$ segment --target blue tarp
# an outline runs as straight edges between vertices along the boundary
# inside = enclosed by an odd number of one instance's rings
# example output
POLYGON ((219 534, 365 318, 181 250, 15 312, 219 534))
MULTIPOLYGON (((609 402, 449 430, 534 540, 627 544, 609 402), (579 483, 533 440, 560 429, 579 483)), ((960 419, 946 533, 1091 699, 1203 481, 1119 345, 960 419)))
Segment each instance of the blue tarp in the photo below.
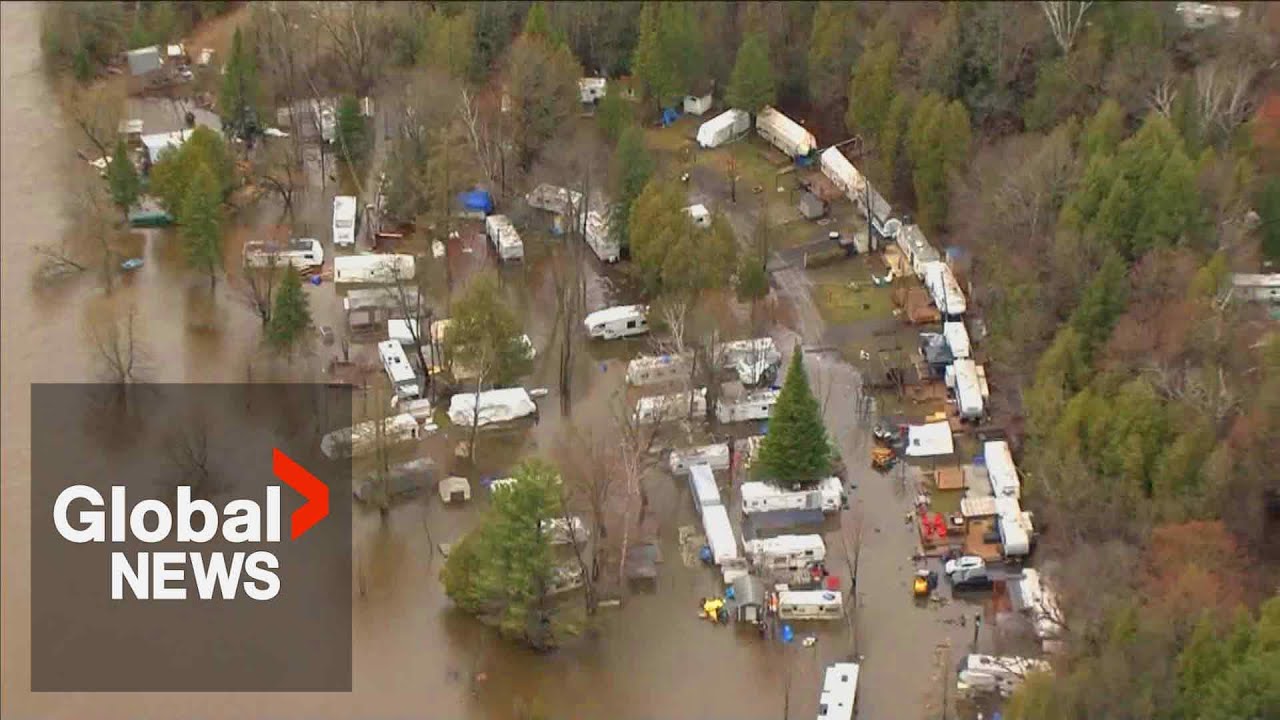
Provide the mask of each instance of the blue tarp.
POLYGON ((680 115, 679 111, 673 108, 666 108, 662 110, 661 124, 665 127, 671 125, 679 119, 680 115))
POLYGON ((494 206, 490 193, 482 190, 464 192, 459 194, 458 199, 459 203, 465 210, 473 212, 481 212, 487 215, 493 212, 494 206))

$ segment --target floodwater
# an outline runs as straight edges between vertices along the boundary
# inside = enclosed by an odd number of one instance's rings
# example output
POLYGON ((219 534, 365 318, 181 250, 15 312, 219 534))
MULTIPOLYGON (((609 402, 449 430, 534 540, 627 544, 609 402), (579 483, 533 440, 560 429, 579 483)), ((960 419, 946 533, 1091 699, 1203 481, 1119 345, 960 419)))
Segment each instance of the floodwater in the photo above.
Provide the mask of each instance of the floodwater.
MULTIPOLYGON (((375 513, 357 513, 355 529, 353 692, 346 694, 32 694, 29 690, 30 383, 92 381, 98 364, 86 336, 90 312, 136 310, 148 381, 217 382, 311 378, 335 348, 285 366, 258 352, 259 322, 224 279, 211 296, 207 281, 185 270, 175 239, 161 230, 138 234, 128 252, 145 258, 145 267, 130 276, 117 275, 110 295, 93 270, 51 284, 33 282, 39 260, 33 245, 58 239, 69 228, 68 177, 86 170, 74 152, 76 129, 59 113, 39 66, 38 5, 5 3, 2 10, 3 107, 2 160, 3 342, 0 402, 3 412, 2 556, 2 711, 5 718, 245 718, 510 718, 532 716, 594 718, 766 718, 814 716, 823 666, 852 657, 855 645, 845 623, 797 624, 797 637, 816 636, 814 646, 767 644, 743 628, 712 626, 696 617, 697 598, 719 591, 719 580, 704 568, 683 566, 676 538, 679 526, 697 523, 686 489, 666 475, 652 478, 647 488, 665 559, 654 590, 629 594, 620 608, 601 609, 596 627, 554 653, 541 656, 507 642, 451 608, 437 577, 443 561, 437 544, 455 541, 473 525, 485 501, 479 487, 469 508, 446 507, 431 499, 395 507, 384 524, 375 513)), ((827 416, 853 474, 855 506, 828 536, 832 568, 842 577, 844 547, 838 538, 861 517, 862 533, 857 652, 866 657, 859 697, 861 718, 919 717, 940 686, 930 668, 936 643, 967 644, 966 632, 953 624, 960 608, 915 608, 908 599, 913 531, 901 520, 909 502, 886 479, 865 470, 866 434, 845 406, 856 392, 857 377, 847 365, 812 357, 816 386, 831 389, 827 416)), ((642 341, 627 341, 581 355, 573 405, 598 420, 621 387, 625 356, 645 349, 642 341)), ((561 431, 557 402, 550 398, 538 425, 517 441, 483 438, 494 453, 471 477, 499 472, 517 456, 550 451, 561 431)), ((530 320, 541 300, 536 266, 502 272, 530 320)), ((317 324, 338 326, 340 301, 329 284, 308 288, 317 324)), ((334 186, 306 193, 298 212, 323 228, 334 186)), ((255 236, 280 219, 269 209, 243 219, 233 238, 255 236)), ((608 300, 609 283, 593 281, 592 306, 608 300)), ((538 371, 536 381, 553 386, 553 361, 538 371)), ((540 344, 551 330, 531 322, 528 331, 540 344)), ((235 242, 228 242, 228 267, 236 266, 235 242)))

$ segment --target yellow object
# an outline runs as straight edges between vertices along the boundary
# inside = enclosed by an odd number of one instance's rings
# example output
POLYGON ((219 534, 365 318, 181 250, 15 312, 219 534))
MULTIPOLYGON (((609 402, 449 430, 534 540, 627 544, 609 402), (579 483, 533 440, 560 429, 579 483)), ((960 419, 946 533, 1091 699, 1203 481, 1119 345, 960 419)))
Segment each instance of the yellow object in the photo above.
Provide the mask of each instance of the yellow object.
POLYGON ((871 457, 873 468, 881 468, 886 466, 894 458, 894 452, 891 448, 885 447, 876 447, 872 449, 871 457))
POLYGON ((913 587, 913 591, 916 596, 924 596, 928 594, 928 582, 925 577, 917 576, 914 580, 913 587))
POLYGON ((945 411, 940 411, 930 415, 926 418, 926 422, 929 423, 945 421, 947 419, 947 415, 945 411))

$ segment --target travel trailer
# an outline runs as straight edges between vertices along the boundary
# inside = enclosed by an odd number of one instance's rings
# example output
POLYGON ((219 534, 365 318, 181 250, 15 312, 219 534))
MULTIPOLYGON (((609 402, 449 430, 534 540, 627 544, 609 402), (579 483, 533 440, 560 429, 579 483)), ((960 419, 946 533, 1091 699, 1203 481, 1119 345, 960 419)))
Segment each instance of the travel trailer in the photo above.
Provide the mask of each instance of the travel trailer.
POLYGON ((856 704, 856 696, 860 667, 857 663, 835 663, 826 669, 819 701, 817 720, 853 720, 856 704))
POLYGON ((626 377, 629 384, 636 386, 644 386, 683 381, 689 379, 693 360, 692 353, 685 353, 676 355, 640 356, 633 359, 628 363, 626 377))
POLYGON ((670 451, 669 466, 672 473, 677 475, 688 473, 692 466, 702 464, 713 470, 724 470, 730 467, 730 449, 727 443, 714 444, 670 451))
POLYGON ((786 620, 834 620, 842 618, 844 614, 843 597, 841 592, 824 590, 798 591, 785 590, 777 593, 777 611, 780 618, 786 620))
POLYGON ((718 421, 723 424, 768 419, 780 395, 780 390, 767 389, 747 390, 741 383, 733 382, 723 384, 720 398, 716 405, 715 412, 718 421))
POLYGON ((334 283, 339 284, 393 284, 398 281, 412 280, 415 273, 415 263, 412 255, 402 254, 371 254, 365 255, 337 256, 334 260, 334 283))
POLYGON ((857 202, 863 197, 866 190, 866 180, 837 147, 831 147, 821 153, 819 163, 822 172, 846 197, 857 202))
POLYGON ((542 520, 540 526, 543 531, 547 536, 549 543, 553 545, 562 545, 585 541, 590 534, 579 517, 573 516, 567 521, 563 518, 551 518, 542 520))
POLYGON ((961 694, 996 693, 1004 697, 1011 695, 1024 681, 1029 674, 1037 672, 1046 673, 1051 672, 1051 666, 1046 661, 1012 656, 995 656, 976 654, 969 654, 965 660, 957 677, 957 689, 961 694))
POLYGON ((756 124, 757 131, 764 139, 790 157, 795 158, 809 156, 816 147, 816 141, 813 135, 803 127, 772 107, 767 106, 758 113, 756 124))
MULTIPOLYGON (((349 428, 330 432, 321 438, 321 451, 330 459, 357 457, 374 451, 378 445, 378 420, 370 420, 349 428)), ((410 414, 400 414, 383 419, 382 444, 389 446, 421 438, 422 429, 410 414)))
POLYGON ((733 530, 725 507, 721 505, 705 506, 701 513, 708 544, 711 550, 713 562, 717 565, 731 564, 740 560, 737 543, 737 537, 733 530))
POLYGON ((647 321, 648 305, 628 305, 611 307, 590 313, 584 319, 584 325, 591 338, 613 339, 649 333, 649 327, 647 321))
POLYGON ((565 188, 545 183, 538 186, 532 191, 526 195, 526 202, 533 208, 564 216, 581 212, 583 208, 583 198, 582 193, 565 188))
POLYGON ((479 392, 462 392, 451 396, 448 415, 451 422, 462 427, 470 427, 476 422, 478 427, 516 420, 536 414, 537 406, 524 388, 505 388, 479 392))
POLYGON ((940 261, 924 262, 920 267, 924 283, 937 307, 946 319, 957 319, 965 313, 967 308, 965 297, 949 266, 944 262, 940 261))
POLYGON ((588 212, 584 236, 585 240, 597 258, 606 263, 617 263, 621 258, 621 246, 613 235, 608 223, 608 217, 595 210, 588 212))
POLYGON ((1020 481, 1017 469, 1012 458, 1008 442, 1004 441, 986 441, 983 446, 983 461, 986 467, 993 495, 997 497, 1020 498, 1020 481))
POLYGON ((245 266, 251 268, 263 268, 291 266, 300 272, 306 273, 319 270, 324 263, 324 252, 322 244, 317 239, 304 238, 300 239, 290 239, 284 246, 262 241, 250 241, 245 243, 244 250, 245 266))
POLYGON ((978 420, 983 417, 985 407, 976 365, 971 359, 955 360, 948 370, 948 384, 954 389, 956 402, 960 417, 965 420, 978 420))
POLYGON ((746 111, 735 109, 730 109, 703 123, 697 131, 696 138, 698 145, 704 148, 714 148, 740 137, 750 129, 750 116, 746 111))
POLYGON ((417 375, 409 361, 401 344, 393 340, 389 340, 378 343, 378 351, 385 370, 397 399, 402 400, 410 400, 421 396, 421 386, 417 375))
POLYGON ((357 214, 357 199, 353 196, 335 196, 333 203, 332 229, 334 245, 340 247, 352 247, 355 243, 355 238, 357 214))
POLYGON ((726 367, 735 371, 741 383, 746 386, 754 386, 771 381, 776 375, 782 357, 772 337, 761 337, 752 339, 727 342, 716 348, 726 367))
POLYGON ((689 477, 689 483, 696 509, 700 514, 708 507, 722 504, 718 487, 713 473, 710 467, 704 464, 698 464, 690 468, 689 477))
POLYGON ((754 481, 743 483, 741 489, 743 513, 747 515, 782 510, 820 510, 824 513, 837 512, 847 506, 847 496, 838 477, 828 477, 813 490, 788 491, 766 483, 754 481))
POLYGON ((806 535, 781 535, 773 538, 748 540, 745 544, 746 554, 753 567, 760 571, 802 570, 825 560, 825 544, 821 536, 816 534, 806 535))
POLYGON ((695 391, 663 395, 642 397, 637 401, 634 419, 641 424, 648 424, 680 420, 691 416, 695 419, 700 419, 706 415, 706 388, 700 388, 695 391))
POLYGON ((518 233, 508 217, 504 215, 491 215, 485 218, 485 227, 486 235, 501 261, 519 261, 524 258, 523 243, 518 233))
POLYGON ((968 332, 963 322, 956 321, 954 322, 944 322, 943 327, 943 335, 953 357, 957 359, 966 359, 971 357, 971 347, 968 332))

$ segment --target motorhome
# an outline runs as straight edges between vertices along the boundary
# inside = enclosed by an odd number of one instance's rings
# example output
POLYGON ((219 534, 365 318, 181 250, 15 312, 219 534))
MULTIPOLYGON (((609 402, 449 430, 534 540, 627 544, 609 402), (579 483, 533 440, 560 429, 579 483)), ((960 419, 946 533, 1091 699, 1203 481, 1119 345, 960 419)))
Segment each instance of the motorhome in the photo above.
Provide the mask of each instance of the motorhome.
POLYGON ((479 392, 461 392, 451 396, 448 414, 451 423, 463 427, 470 427, 474 424, 479 427, 516 420, 537 414, 537 406, 525 388, 504 388, 479 392))
POLYGON ((825 544, 821 536, 817 534, 783 535, 765 539, 755 539, 746 541, 745 546, 746 554, 753 567, 761 571, 801 570, 824 561, 826 556, 825 544))
POLYGON ((737 538, 730 522, 726 508, 721 505, 705 506, 701 513, 705 533, 708 545, 711 549, 713 562, 717 565, 731 564, 741 559, 738 551, 737 538))
POLYGON ((400 400, 411 400, 421 396, 421 385, 418 377, 407 357, 401 344, 393 340, 379 342, 378 347, 379 355, 391 384, 396 398, 400 400))
POLYGON ((419 439, 424 431, 410 414, 397 414, 383 419, 383 431, 378 433, 378 420, 370 420, 351 427, 331 432, 321 438, 321 451, 330 459, 357 457, 374 451, 379 445, 379 433, 384 447, 419 439))
POLYGON ((1051 671, 1050 664, 1042 660, 1032 659, 1013 656, 994 656, 978 654, 969 654, 964 662, 957 677, 957 688, 961 694, 971 695, 978 693, 997 693, 1004 697, 1011 695, 1025 680, 1027 676, 1033 673, 1047 673, 1051 671))
POLYGON ((825 513, 837 512, 847 506, 847 497, 839 477, 830 477, 821 481, 816 488, 810 490, 788 491, 763 482, 754 481, 743 483, 741 487, 742 505, 743 513, 748 515, 775 511, 798 510, 819 510, 825 513))
POLYGON ((362 255, 339 256, 334 258, 334 283, 339 284, 393 284, 399 281, 408 281, 414 279, 415 269, 414 256, 405 254, 370 254, 362 255))
POLYGON ((750 117, 747 112, 739 109, 730 109, 703 123, 697 131, 696 138, 698 145, 704 148, 714 148, 738 138, 745 134, 750 128, 750 117))
POLYGON ((501 261, 521 261, 524 255, 523 243, 515 227, 506 215, 491 215, 485 218, 485 226, 486 236, 501 261))
POLYGON ((853 720, 856 704, 856 696, 860 667, 857 663, 835 663, 826 669, 819 701, 817 720, 853 720))
POLYGON ((541 520, 540 527, 547 537, 550 544, 555 545, 561 545, 584 541, 589 537, 589 532, 580 518, 572 515, 568 520, 559 517, 541 520))
POLYGON ((980 420, 984 414, 985 406, 977 371, 977 365, 970 359, 955 360, 947 370, 948 385, 954 390, 956 402, 960 418, 966 420, 980 420))
POLYGON ((607 308, 590 313, 584 319, 584 326, 591 338, 614 339, 649 333, 649 326, 647 321, 648 305, 627 305, 607 308))
POLYGON ((993 494, 997 497, 1020 498, 1020 481, 1017 469, 1012 457, 1008 442, 1002 440, 986 441, 983 446, 983 461, 985 465, 993 494))
POLYGON ((953 357, 959 359, 966 359, 971 357, 971 347, 968 332, 963 322, 956 321, 954 322, 944 322, 943 327, 943 335, 953 357))
POLYGON ((777 593, 777 613, 780 618, 786 620, 834 620, 842 618, 844 614, 843 597, 840 591, 817 590, 801 591, 785 590, 777 593))
POLYGON ((693 357, 692 353, 652 356, 640 356, 629 361, 626 374, 627 383, 636 386, 648 386, 683 381, 689 379, 692 366, 693 357))
POLYGON ((734 370, 742 384, 750 387, 773 381, 780 366, 782 357, 772 337, 762 337, 751 339, 727 342, 718 346, 716 351, 726 368, 734 370))
POLYGON ((766 106, 757 114, 756 127, 757 131, 764 139, 790 157, 794 158, 805 157, 811 154, 816 147, 816 141, 812 133, 774 108, 766 106))
POLYGON ((921 264, 922 276, 924 283, 937 307, 946 319, 957 319, 965 313, 967 308, 965 297, 949 266, 943 261, 933 261, 921 264))
POLYGON ((679 420, 689 417, 700 419, 706 415, 706 388, 700 388, 695 391, 643 397, 637 401, 634 417, 639 424, 649 424, 679 420))
POLYGON ((866 188, 866 180, 838 148, 831 147, 821 153, 819 163, 822 173, 847 197, 856 202, 864 195, 866 188))
POLYGON ((670 451, 669 466, 672 474, 678 475, 690 472, 690 468, 695 465, 705 465, 714 470, 725 470, 729 468, 731 455, 729 445, 725 443, 714 444, 670 451))
POLYGON ((357 216, 357 198, 353 196, 340 196, 335 197, 333 203, 332 230, 334 245, 340 247, 353 247, 355 243, 357 216))
POLYGON ((701 514, 705 508, 722 504, 718 487, 713 473, 710 467, 704 464, 697 464, 690 468, 689 477, 689 483, 696 510, 701 514))
POLYGON ((315 238, 291 239, 283 245, 260 241, 245 242, 244 251, 245 266, 249 268, 263 268, 291 266, 300 272, 305 273, 319 270, 324 263, 324 252, 322 244, 315 238))
POLYGON ((740 382, 733 382, 722 385, 721 395, 715 409, 717 419, 721 424, 768 419, 780 395, 780 391, 772 389, 760 389, 748 390, 740 382))
POLYGON ((599 211, 591 210, 587 216, 584 238, 588 245, 596 256, 604 263, 617 263, 621 258, 621 247, 610 228, 607 215, 602 215, 599 211))

